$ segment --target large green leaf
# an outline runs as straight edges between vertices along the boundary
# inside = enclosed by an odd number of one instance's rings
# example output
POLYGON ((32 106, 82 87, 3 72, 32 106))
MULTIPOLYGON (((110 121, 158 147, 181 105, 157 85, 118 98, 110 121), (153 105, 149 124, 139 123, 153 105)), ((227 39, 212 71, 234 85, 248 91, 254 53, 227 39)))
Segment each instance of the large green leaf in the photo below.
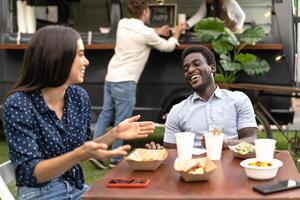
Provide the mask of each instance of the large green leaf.
POLYGON ((205 18, 199 21, 195 26, 194 30, 197 34, 198 37, 201 42, 210 42, 215 39, 219 38, 222 33, 225 32, 224 23, 220 20, 218 18, 208 17, 210 18, 205 18))
POLYGON ((258 58, 254 55, 249 53, 243 54, 245 53, 240 53, 233 59, 236 61, 237 61, 242 64, 256 61, 256 58, 258 58))
POLYGON ((268 63, 264 60, 256 60, 256 61, 248 63, 244 63, 243 65, 243 69, 247 74, 251 76, 258 75, 262 75, 266 73, 270 70, 270 67, 268 63))
POLYGON ((222 35, 222 37, 226 37, 226 39, 230 44, 234 45, 238 45, 239 43, 239 42, 236 36, 231 30, 226 27, 225 28, 225 34, 222 35))
POLYGON ((225 36, 221 36, 218 40, 213 40, 212 42, 212 46, 215 52, 220 55, 221 54, 228 54, 229 51, 233 50, 234 46, 230 43, 228 41, 225 36))
POLYGON ((230 57, 225 54, 220 54, 220 58, 221 60, 225 60, 227 62, 231 62, 231 57, 230 57))
POLYGON ((197 37, 198 37, 200 42, 209 43, 210 43, 215 39, 213 38, 217 38, 222 34, 214 31, 208 30, 202 30, 197 32, 197 37))
POLYGON ((250 44, 254 44, 259 41, 263 39, 265 36, 265 34, 263 28, 260 26, 256 27, 251 27, 245 30, 239 37, 240 44, 241 43, 250 44))
POLYGON ((239 63, 232 62, 228 62, 228 60, 220 59, 220 61, 219 61, 221 66, 224 70, 225 71, 236 72, 242 69, 242 65, 239 63))
POLYGON ((203 30, 214 30, 219 32, 223 32, 225 31, 225 27, 223 22, 219 19, 214 17, 207 17, 209 18, 204 18, 198 22, 195 26, 194 30, 197 32, 203 30))

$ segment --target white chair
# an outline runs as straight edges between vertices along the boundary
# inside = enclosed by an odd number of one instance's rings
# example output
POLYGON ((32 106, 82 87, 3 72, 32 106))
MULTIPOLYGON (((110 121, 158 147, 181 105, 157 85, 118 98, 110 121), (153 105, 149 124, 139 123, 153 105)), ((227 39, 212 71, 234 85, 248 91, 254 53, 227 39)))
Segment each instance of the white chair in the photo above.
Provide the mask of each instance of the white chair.
POLYGON ((14 197, 7 186, 8 184, 13 182, 14 180, 15 182, 15 176, 14 169, 12 165, 10 160, 4 163, 0 164, 0 199, 5 200, 14 200, 14 197))

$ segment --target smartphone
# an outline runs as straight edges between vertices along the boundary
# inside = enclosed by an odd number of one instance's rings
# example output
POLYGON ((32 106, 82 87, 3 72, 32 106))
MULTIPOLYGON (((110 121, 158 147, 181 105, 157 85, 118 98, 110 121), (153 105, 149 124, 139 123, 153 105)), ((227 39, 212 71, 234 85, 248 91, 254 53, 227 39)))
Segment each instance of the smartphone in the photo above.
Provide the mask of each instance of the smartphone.
POLYGON ((300 188, 300 182, 299 182, 289 179, 290 180, 286 180, 278 182, 279 183, 266 184, 254 186, 253 189, 254 190, 258 192, 263 194, 267 194, 277 192, 293 189, 298 188, 300 188))
POLYGON ((112 179, 108 182, 107 187, 130 187, 134 188, 145 187, 149 185, 150 180, 146 178, 115 178, 117 179, 112 179))

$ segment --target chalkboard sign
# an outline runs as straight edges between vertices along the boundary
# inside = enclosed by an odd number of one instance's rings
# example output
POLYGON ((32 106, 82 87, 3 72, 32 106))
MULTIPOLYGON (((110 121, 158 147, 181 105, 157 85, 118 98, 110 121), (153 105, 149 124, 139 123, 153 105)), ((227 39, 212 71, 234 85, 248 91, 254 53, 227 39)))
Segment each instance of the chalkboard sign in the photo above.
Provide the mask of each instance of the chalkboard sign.
POLYGON ((173 26, 174 28, 176 24, 177 6, 176 4, 165 4, 161 5, 155 4, 151 4, 149 5, 150 13, 150 22, 149 26, 152 27, 160 27, 164 25, 168 25, 172 28, 173 26))

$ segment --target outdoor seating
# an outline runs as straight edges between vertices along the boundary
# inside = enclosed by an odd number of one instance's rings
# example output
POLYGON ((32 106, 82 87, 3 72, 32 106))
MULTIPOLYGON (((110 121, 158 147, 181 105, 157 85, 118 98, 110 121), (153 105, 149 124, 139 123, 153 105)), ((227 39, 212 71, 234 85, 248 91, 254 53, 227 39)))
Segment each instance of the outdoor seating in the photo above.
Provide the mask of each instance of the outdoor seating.
POLYGON ((10 160, 4 163, 0 164, 0 186, 1 190, 0 191, 0 199, 5 200, 13 200, 15 199, 13 195, 10 191, 8 187, 8 184, 13 183, 11 182, 15 181, 15 175, 13 167, 10 160))

